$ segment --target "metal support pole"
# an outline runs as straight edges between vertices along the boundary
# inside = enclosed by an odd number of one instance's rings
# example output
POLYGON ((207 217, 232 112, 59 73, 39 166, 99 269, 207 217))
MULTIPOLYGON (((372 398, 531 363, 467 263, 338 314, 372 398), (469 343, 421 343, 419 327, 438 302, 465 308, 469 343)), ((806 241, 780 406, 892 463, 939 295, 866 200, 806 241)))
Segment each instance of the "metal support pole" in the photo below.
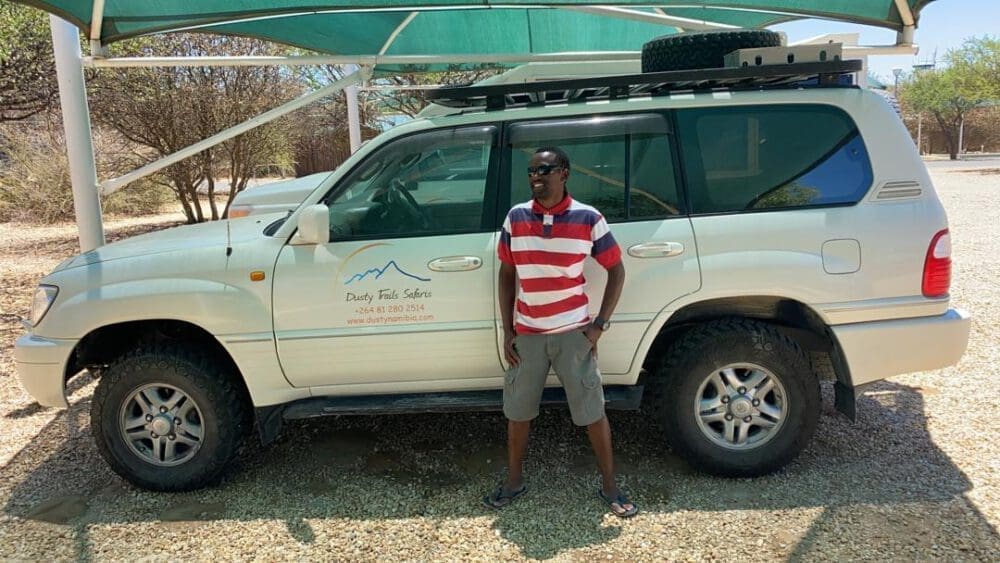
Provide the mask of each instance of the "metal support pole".
MULTIPOLYGON (((356 84, 352 84, 345 89, 347 105, 349 132, 350 148, 352 154, 356 152, 360 147, 361 143, 360 118, 358 100, 358 88, 356 84)), ((352 64, 345 67, 346 74, 349 75, 359 72, 359 66, 352 64)))
POLYGON ((918 121, 917 140, 916 144, 918 155, 922 155, 921 149, 922 141, 922 113, 918 113, 918 121))
POLYGON ((83 70, 79 33, 74 25, 50 14, 50 24, 59 90, 76 219, 78 227, 81 251, 87 252, 105 244, 98 184, 83 70))
POLYGON ((958 142, 957 153, 957 159, 961 159, 963 154, 964 134, 964 116, 960 122, 958 142))
POLYGON ((92 56, 105 56, 106 54, 101 42, 101 35, 102 31, 105 0, 94 0, 92 8, 91 28, 90 33, 90 48, 92 56))

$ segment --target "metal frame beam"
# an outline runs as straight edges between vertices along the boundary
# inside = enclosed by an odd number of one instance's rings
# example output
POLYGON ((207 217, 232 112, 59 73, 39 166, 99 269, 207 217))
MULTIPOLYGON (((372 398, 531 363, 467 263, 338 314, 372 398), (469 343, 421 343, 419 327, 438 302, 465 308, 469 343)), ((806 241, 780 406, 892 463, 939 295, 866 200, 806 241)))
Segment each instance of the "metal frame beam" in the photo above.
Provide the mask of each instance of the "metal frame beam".
POLYGON ((101 36, 103 21, 105 0, 93 0, 91 24, 90 29, 90 50, 92 55, 97 55, 103 52, 101 41, 101 36))
MULTIPOLYGON (((543 0, 523 4, 485 3, 472 3, 430 7, 422 6, 418 3, 388 7, 368 8, 333 8, 274 13, 258 14, 200 22, 177 28, 157 29, 154 33, 186 31, 205 29, 232 24, 324 14, 347 14, 393 12, 403 12, 462 11, 488 9, 566 9, 570 7, 565 5, 554 5, 543 0)), ((889 22, 859 18, 852 19, 845 14, 834 14, 791 7, 776 9, 727 5, 714 5, 713 9, 753 13, 762 13, 803 18, 810 18, 892 28, 897 28, 889 22)), ((915 26, 915 20, 906 0, 895 0, 904 26, 915 26)), ((667 10, 674 8, 702 8, 706 6, 698 0, 693 0, 689 3, 667 6, 667 10)), ((711 21, 687 20, 693 24, 714 25, 711 21)), ((588 7, 609 8, 600 4, 588 7)), ((651 2, 647 7, 656 7, 656 2, 651 2)), ((619 8, 626 11, 636 11, 629 8, 619 8)), ((693 27, 688 27, 678 24, 687 29, 700 29, 693 27)), ((647 12, 635 12, 641 14, 654 15, 647 12)), ((687 19, 665 16, 679 20, 687 19)))
MULTIPOLYGON (((353 64, 365 67, 380 65, 464 64, 551 62, 624 61, 637 60, 640 56, 640 51, 602 51, 594 52, 549 53, 539 54, 501 54, 483 55, 479 54, 423 55, 264 56, 208 57, 118 57, 114 58, 84 57, 83 62, 84 67, 104 68, 155 67, 242 66, 280 66, 339 65, 353 64)), ((845 53, 855 51, 859 54, 886 55, 913 54, 917 52, 918 46, 911 44, 891 45, 844 45, 845 53)))
POLYGON ((631 9, 611 6, 566 6, 559 9, 617 18, 669 26, 690 30, 717 30, 738 29, 739 26, 672 16, 666 14, 660 9, 656 9, 657 13, 642 12, 631 9))
POLYGON ((194 57, 119 57, 114 58, 84 57, 83 66, 98 68, 148 67, 243 66, 264 66, 269 65, 292 66, 348 64, 371 67, 379 65, 461 64, 516 63, 539 62, 570 62, 631 60, 639 56, 639 51, 584 51, 578 52, 534 54, 470 54, 432 55, 368 55, 294 56, 244 56, 228 57, 216 56, 194 57))
POLYGON ((384 55, 389 48, 399 35, 417 16, 420 12, 414 11, 409 13, 407 17, 399 24, 389 36, 377 55, 381 56, 384 55))
POLYGON ((897 44, 912 44, 914 40, 914 34, 916 25, 916 21, 911 8, 906 0, 895 0, 895 4, 900 16, 901 23, 903 24, 903 29, 897 33, 897 44))
POLYGON ((906 27, 911 27, 915 26, 915 19, 907 0, 895 0, 895 4, 900 15, 901 23, 906 27))

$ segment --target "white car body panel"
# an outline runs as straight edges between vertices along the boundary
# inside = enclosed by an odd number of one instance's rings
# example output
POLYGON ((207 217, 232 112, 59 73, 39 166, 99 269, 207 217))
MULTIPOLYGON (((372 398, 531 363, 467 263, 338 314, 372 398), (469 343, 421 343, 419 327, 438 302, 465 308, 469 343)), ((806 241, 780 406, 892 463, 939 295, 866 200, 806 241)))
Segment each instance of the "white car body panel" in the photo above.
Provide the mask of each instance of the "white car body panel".
POLYGON ((281 212, 287 213, 293 210, 311 193, 330 176, 332 172, 321 172, 297 178, 270 183, 245 189, 236 195, 230 207, 231 215, 238 212, 246 216, 259 215, 281 212))
POLYGON ((296 386, 371 384, 427 379, 429 374, 435 379, 502 376, 496 347, 492 297, 496 274, 493 264, 497 238, 492 232, 457 235, 329 243, 325 245, 286 246, 280 254, 275 271, 274 298, 274 325, 282 365, 289 380, 296 386), (481 265, 474 270, 442 272, 429 269, 430 261, 453 256, 477 258, 481 265), (427 363, 413 361, 422 357, 427 363))
MULTIPOLYGON (((851 88, 754 92, 720 92, 512 109, 499 112, 474 111, 414 121, 393 129, 365 145, 300 201, 279 201, 291 192, 266 194, 276 204, 296 209, 272 236, 263 235, 264 227, 284 213, 173 229, 112 244, 73 259, 41 281, 59 287, 59 295, 43 321, 17 346, 18 373, 33 396, 47 405, 66 406, 59 397, 72 344, 103 325, 145 319, 174 319, 189 322, 214 335, 236 362, 256 406, 274 405, 313 395, 459 391, 502 386, 496 301, 496 232, 442 237, 429 246, 427 238, 288 246, 303 208, 317 203, 360 162, 394 138, 436 128, 517 120, 709 106, 824 103, 846 110, 860 129, 873 166, 874 180, 868 195, 854 206, 685 217, 610 225, 625 255, 626 285, 610 331, 600 342, 600 363, 608 384, 636 383, 653 340, 675 312, 705 300, 764 295, 799 301, 814 311, 838 335, 856 384, 907 371, 936 368, 956 362, 968 339, 968 315, 949 311, 947 298, 927 299, 920 294, 923 257, 934 234, 947 227, 947 219, 925 169, 894 112, 876 95, 851 88), (434 280, 434 320, 374 326, 348 326, 359 302, 347 300, 346 278, 386 266, 395 259, 409 272, 434 280), (479 256, 484 262, 476 271, 426 274, 428 261, 446 256, 479 256), (685 252, 669 258, 643 259, 627 256, 628 247, 652 241, 681 243, 685 252), (889 200, 878 199, 878 190, 892 182, 915 183, 920 194, 889 200), (949 344, 937 354, 921 335, 924 330, 949 344), (873 349, 868 342, 895 340, 899 348, 873 349), (851 270, 853 244, 859 249, 857 269, 851 270), (252 270, 266 273, 264 281, 249 281, 252 270), (902 349, 921 349, 919 354, 905 355, 902 349)), ((591 261, 586 270, 592 309, 597 312, 605 274, 591 261)), ((364 293, 411 288, 397 280, 365 289, 364 293)))

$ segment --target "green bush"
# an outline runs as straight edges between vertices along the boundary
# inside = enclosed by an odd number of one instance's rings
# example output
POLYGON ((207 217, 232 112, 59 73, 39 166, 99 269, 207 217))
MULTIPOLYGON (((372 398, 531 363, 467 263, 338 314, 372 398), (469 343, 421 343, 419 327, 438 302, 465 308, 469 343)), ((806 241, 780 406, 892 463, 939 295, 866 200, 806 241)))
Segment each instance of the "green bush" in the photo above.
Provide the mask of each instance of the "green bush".
MULTIPOLYGON (((31 125, 19 124, 6 126, 0 130, 0 222, 17 221, 39 223, 74 220, 75 216, 65 143, 58 127, 39 120, 31 125)), ((170 189, 150 181, 139 181, 101 199, 104 213, 136 215, 159 213, 174 198, 170 189)), ((120 174, 126 170, 111 170, 106 162, 101 162, 102 177, 120 174)), ((103 152, 98 146, 96 151, 105 161, 114 160, 115 151, 103 152)))

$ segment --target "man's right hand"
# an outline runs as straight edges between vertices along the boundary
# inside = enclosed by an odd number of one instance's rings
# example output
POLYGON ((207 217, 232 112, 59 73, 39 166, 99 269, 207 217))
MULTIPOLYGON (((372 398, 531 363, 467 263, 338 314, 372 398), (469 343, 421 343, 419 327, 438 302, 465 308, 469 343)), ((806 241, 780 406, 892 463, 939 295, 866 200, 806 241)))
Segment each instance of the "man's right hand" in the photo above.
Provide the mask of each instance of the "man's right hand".
POLYGON ((510 330, 505 332, 504 337, 504 349, 507 362, 513 367, 517 367, 520 362, 520 358, 517 352, 514 344, 516 335, 514 331, 510 330))

